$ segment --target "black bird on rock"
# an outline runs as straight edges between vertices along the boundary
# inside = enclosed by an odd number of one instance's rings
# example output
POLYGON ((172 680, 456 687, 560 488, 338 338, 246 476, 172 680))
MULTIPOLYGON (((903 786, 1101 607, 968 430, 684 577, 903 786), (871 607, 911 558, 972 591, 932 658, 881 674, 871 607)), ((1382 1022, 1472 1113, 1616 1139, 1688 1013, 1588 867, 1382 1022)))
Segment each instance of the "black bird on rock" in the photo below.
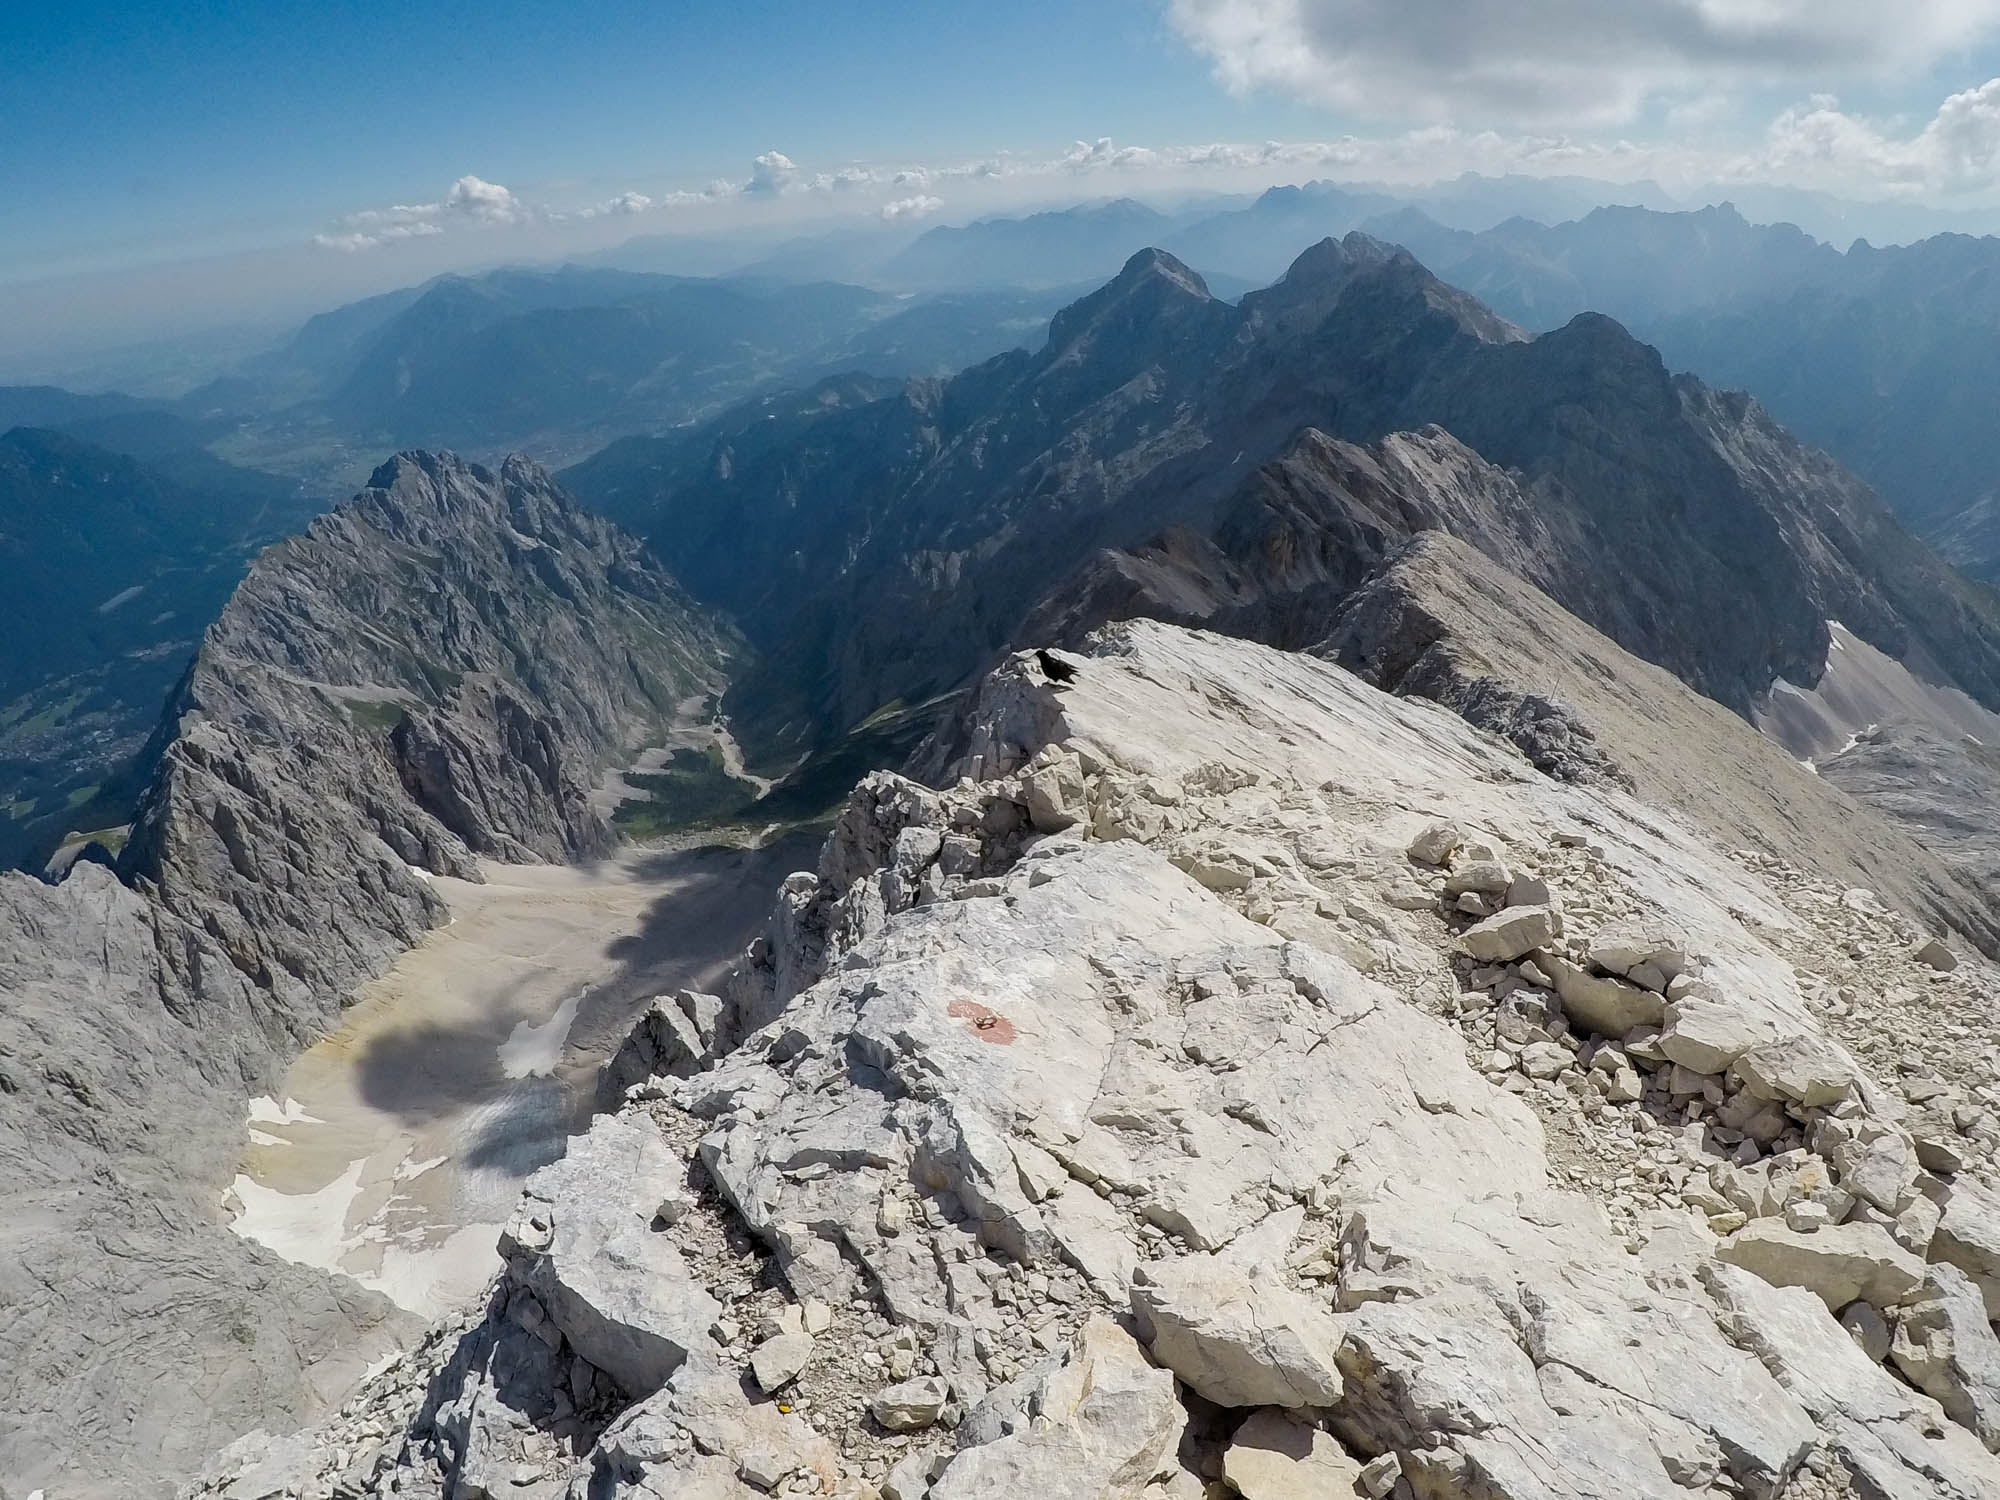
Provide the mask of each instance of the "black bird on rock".
POLYGON ((1042 671, 1051 683, 1060 685, 1073 682, 1076 676, 1076 668, 1060 660, 1045 649, 1038 649, 1035 654, 1038 663, 1042 671))

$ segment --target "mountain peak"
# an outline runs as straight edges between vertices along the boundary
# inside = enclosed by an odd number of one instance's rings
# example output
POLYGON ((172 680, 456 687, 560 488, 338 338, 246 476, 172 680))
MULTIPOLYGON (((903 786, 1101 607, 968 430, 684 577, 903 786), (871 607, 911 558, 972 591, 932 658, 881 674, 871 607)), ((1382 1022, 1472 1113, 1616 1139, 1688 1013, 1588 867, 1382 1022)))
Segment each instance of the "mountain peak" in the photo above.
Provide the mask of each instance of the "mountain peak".
POLYGON ((1115 278, 1102 287, 1066 307, 1051 320, 1048 349, 1062 352, 1105 330, 1122 330, 1118 341, 1125 342, 1142 326, 1173 322, 1190 311, 1206 311, 1223 307, 1209 292, 1202 278, 1169 252, 1151 246, 1132 255, 1115 278))
POLYGON ((1211 295, 1203 278, 1171 253, 1156 247, 1147 247, 1133 254, 1110 284, 1113 288, 1127 284, 1136 284, 1146 277, 1162 277, 1192 296, 1208 301, 1211 295))
POLYGON ((367 489, 390 491, 408 487, 460 482, 485 484, 493 482, 491 472, 449 450, 408 449, 397 452, 372 471, 367 489))
POLYGON ((1341 239, 1325 238, 1301 253, 1277 284, 1246 297, 1242 304, 1258 327, 1279 332, 1301 333, 1320 326, 1349 288, 1362 278, 1386 273, 1416 280, 1427 288, 1434 280, 1407 251, 1354 230, 1341 239))
POLYGON ((1295 259, 1280 283, 1295 286, 1318 282, 1345 282, 1356 271, 1366 267, 1386 264, 1399 255, 1407 256, 1407 252, 1355 229, 1339 240, 1330 236, 1310 246, 1295 259))

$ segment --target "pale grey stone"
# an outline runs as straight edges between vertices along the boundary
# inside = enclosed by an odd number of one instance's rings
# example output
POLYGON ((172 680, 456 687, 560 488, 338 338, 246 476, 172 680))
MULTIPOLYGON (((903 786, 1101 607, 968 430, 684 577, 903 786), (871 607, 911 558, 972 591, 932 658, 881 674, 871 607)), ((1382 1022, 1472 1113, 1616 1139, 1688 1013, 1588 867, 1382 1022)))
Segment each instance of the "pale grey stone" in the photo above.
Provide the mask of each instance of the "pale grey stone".
POLYGON ((1659 1025, 1665 1016, 1665 1002, 1655 993, 1614 978, 1593 975, 1553 953, 1538 954, 1537 963, 1550 974, 1566 1015, 1582 1027, 1604 1036, 1622 1037, 1638 1026, 1659 1025))
POLYGON ((1173 1375, 1152 1365, 1132 1338, 1107 1319, 1095 1316, 1083 1326, 1060 1367, 1035 1378, 1029 1398, 1038 1413, 1032 1423, 974 1446, 962 1446, 931 1485, 931 1500, 986 1500, 1001 1495, 1040 1496, 1052 1500, 1138 1500, 1150 1481, 1174 1467, 1176 1450, 1187 1416, 1175 1394, 1173 1375))
POLYGON ((1458 826, 1448 823, 1438 823, 1427 826, 1407 846, 1406 854, 1412 861, 1433 866, 1443 865, 1465 840, 1465 835, 1458 826))
POLYGON ((1856 1068, 1822 1037, 1800 1034, 1754 1046, 1731 1062, 1730 1071, 1748 1091, 1763 1099, 1788 1101, 1803 1108, 1824 1107, 1848 1096, 1857 1078, 1856 1068))
POLYGON ((1588 948, 1590 962, 1600 968, 1622 976, 1639 965, 1648 965, 1670 982, 1688 967, 1685 940, 1662 923, 1632 919, 1609 923, 1591 937, 1588 948))
POLYGON ((1711 1261, 1703 1273, 1733 1338, 1756 1353, 1787 1391, 1812 1414, 1819 1439, 1830 1443, 1857 1475, 1859 1493, 1891 1500, 1981 1500, 2000 1491, 2000 1465, 1971 1435, 1945 1421, 1933 1401, 1909 1388, 1868 1357, 1814 1295, 1802 1288, 1779 1288, 1738 1267, 1711 1261))
POLYGON ((901 1433, 920 1431, 935 1422, 950 1397, 950 1389, 946 1381, 937 1377, 927 1376, 904 1381, 881 1389, 870 1398, 869 1409, 876 1422, 889 1431, 901 1433))
POLYGON ((764 1340, 753 1349, 750 1356, 752 1371, 760 1389, 767 1393, 774 1392, 787 1385, 801 1374, 812 1357, 815 1342, 811 1336, 801 1331, 777 1334, 764 1340))
POLYGON ((1774 1219, 1757 1219, 1718 1246, 1716 1258, 1749 1271, 1776 1286, 1805 1288, 1820 1298, 1831 1311, 1860 1299, 1882 1309, 1893 1305, 1923 1285, 1923 1263, 1895 1242, 1886 1231, 1874 1225, 1846 1223, 1803 1234, 1774 1219))
POLYGON ((1457 942, 1460 950, 1479 961, 1489 963, 1512 962, 1538 949, 1546 948, 1558 931, 1551 907, 1524 906, 1509 908, 1472 926, 1458 936, 1457 942))
POLYGON ((1989 1319, 2000 1322, 2000 1197, 1983 1185, 1961 1176, 1952 1183, 1945 1198, 1941 1219, 1929 1251, 1935 1260, 1956 1266, 1967 1273, 1984 1297, 1989 1319))
POLYGON ((1658 1043, 1665 1057, 1700 1074, 1719 1074, 1752 1048, 1775 1038, 1776 1026, 1768 1019, 1733 1003, 1692 996, 1667 1005, 1666 1024, 1658 1043))
POLYGON ((1959 961, 1956 954, 1940 939, 1931 938, 1917 947, 1911 955, 1914 960, 1940 971, 1947 972, 1957 969, 1959 961))
POLYGON ((1225 1407, 1324 1407, 1338 1399, 1341 1387, 1334 1359, 1340 1336, 1339 1326, 1307 1298, 1268 1274, 1258 1277, 1229 1261, 1211 1256, 1193 1256, 1138 1268, 1131 1283, 1134 1315, 1154 1358, 1205 1398, 1225 1407))
POLYGON ((694 1349, 702 1348, 722 1309, 693 1278, 671 1240, 651 1227, 661 1200, 684 1189, 685 1169, 648 1116, 636 1113, 602 1116, 570 1144, 567 1156, 537 1171, 524 1185, 522 1202, 502 1236, 500 1246, 511 1280, 532 1291, 574 1349, 635 1399, 659 1389, 694 1349))
POLYGON ((1312 1423, 1280 1409, 1265 1409, 1253 1413, 1238 1426, 1222 1456, 1222 1478, 1242 1500, 1332 1500, 1353 1495, 1362 1474, 1362 1465, 1348 1454, 1337 1438, 1312 1423))
POLYGON ((1988 1320, 1982 1296, 1963 1271, 1948 1263, 1929 1267, 1922 1292, 1908 1304, 1898 1319, 1889 1356, 1911 1383, 1938 1400, 1952 1419, 1972 1431, 1990 1451, 2000 1452, 2000 1341, 1988 1320))

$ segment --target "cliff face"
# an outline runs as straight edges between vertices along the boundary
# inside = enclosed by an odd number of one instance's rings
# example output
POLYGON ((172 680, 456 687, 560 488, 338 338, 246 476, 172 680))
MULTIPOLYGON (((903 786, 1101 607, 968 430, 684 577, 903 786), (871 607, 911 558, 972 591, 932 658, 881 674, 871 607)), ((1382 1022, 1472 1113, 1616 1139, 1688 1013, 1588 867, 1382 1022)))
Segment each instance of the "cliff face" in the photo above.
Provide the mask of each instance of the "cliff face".
POLYGON ((496 475, 449 455, 402 454, 380 469, 369 489, 262 558, 210 630, 162 725, 159 761, 120 868, 187 924, 208 934, 271 1007, 263 1025, 281 1047, 316 1033, 348 990, 443 916, 420 871, 478 879, 476 859, 557 860, 604 853, 612 837, 587 800, 595 776, 612 757, 671 721, 683 701, 719 692, 732 637, 692 604, 636 540, 575 507, 535 465, 512 458, 496 475))
POLYGON ((589 858, 611 843, 586 794, 601 766, 722 684, 734 639, 688 600, 636 540, 577 508, 533 465, 512 459, 496 474, 445 455, 400 454, 367 491, 261 558, 208 633, 156 736, 154 771, 118 873, 84 862, 58 887, 10 875, 0 889, 0 1151, 16 1196, 0 1250, 9 1318, 0 1335, 4 1409, 25 1419, 0 1433, 0 1466, 51 1496, 163 1493, 219 1440, 261 1421, 309 1418, 377 1353, 410 1331, 383 1298, 280 1261, 225 1231, 217 1201, 240 1155, 245 1098, 269 1089, 293 1054, 328 1026, 354 988, 446 915, 424 872, 479 878, 477 861, 589 858))

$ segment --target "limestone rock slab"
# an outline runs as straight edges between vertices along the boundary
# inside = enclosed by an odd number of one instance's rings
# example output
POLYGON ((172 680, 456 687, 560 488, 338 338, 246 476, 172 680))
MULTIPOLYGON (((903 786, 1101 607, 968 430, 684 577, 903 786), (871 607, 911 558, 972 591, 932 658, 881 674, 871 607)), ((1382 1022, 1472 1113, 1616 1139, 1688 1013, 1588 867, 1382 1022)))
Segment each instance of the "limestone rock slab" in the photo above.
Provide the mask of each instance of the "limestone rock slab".
POLYGON ((694 1349, 706 1347, 707 1331, 723 1310, 695 1280, 668 1238, 651 1227, 661 1200, 685 1184, 685 1167, 644 1114, 601 1115, 584 1135, 572 1139, 568 1155, 534 1173, 524 1186, 522 1203, 500 1240, 511 1280, 535 1293, 553 1321, 576 1350, 636 1399, 659 1389, 694 1349))

